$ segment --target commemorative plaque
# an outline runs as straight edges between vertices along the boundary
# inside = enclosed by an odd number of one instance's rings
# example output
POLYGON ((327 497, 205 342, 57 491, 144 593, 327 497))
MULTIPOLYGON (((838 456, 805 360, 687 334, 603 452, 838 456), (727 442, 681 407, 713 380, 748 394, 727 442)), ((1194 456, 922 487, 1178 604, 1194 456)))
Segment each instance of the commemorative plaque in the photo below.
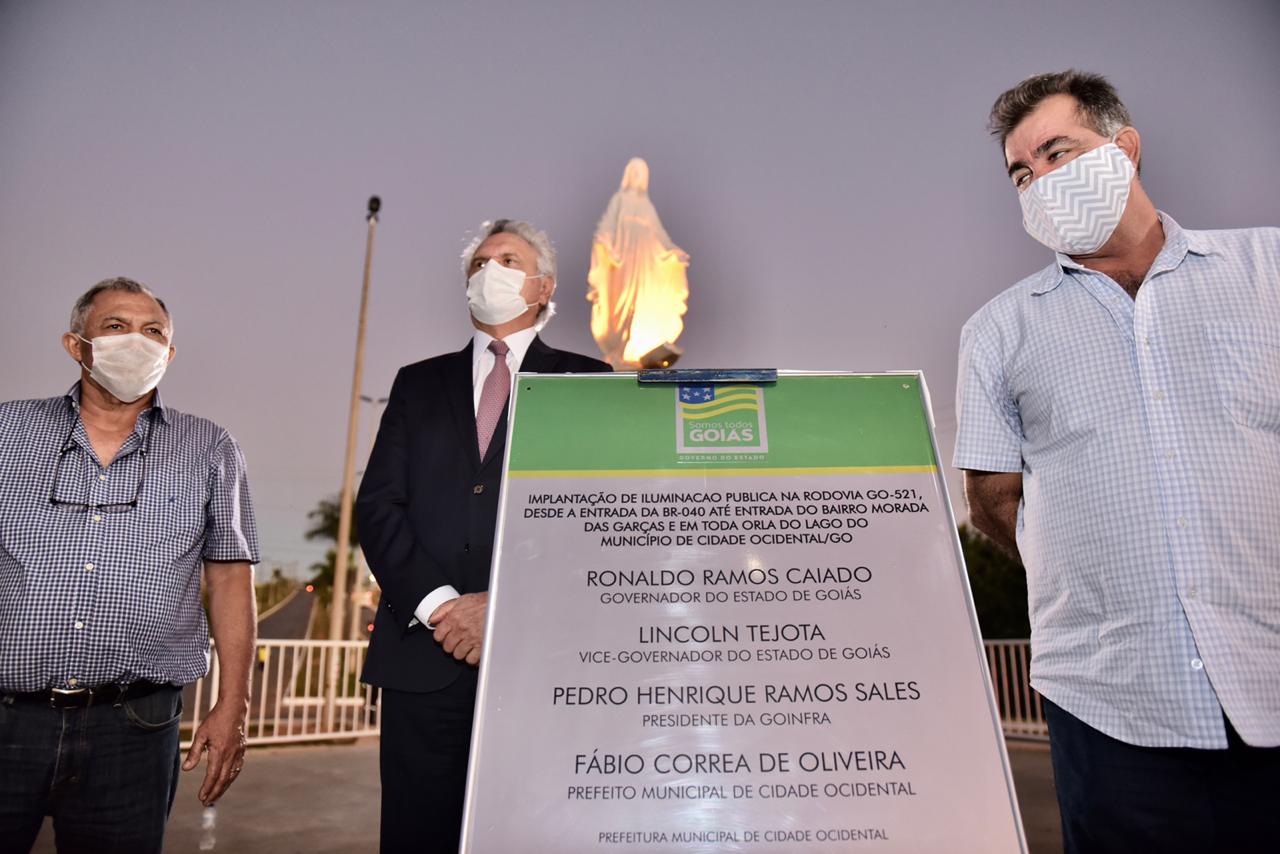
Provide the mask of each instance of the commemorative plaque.
POLYGON ((983 852, 1026 851, 1020 818, 920 374, 781 374, 772 382, 643 384, 632 375, 518 375, 515 385, 462 842, 468 852, 983 852))

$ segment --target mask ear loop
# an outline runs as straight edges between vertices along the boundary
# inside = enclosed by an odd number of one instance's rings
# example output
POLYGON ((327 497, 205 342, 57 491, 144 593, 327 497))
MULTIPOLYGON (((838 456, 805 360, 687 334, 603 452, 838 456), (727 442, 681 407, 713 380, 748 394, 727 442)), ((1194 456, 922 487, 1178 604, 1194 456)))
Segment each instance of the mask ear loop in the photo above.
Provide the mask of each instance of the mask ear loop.
MULTIPOLYGON (((547 304, 538 317, 534 325, 534 329, 539 332, 543 329, 556 313, 556 305, 554 301, 549 299, 547 304)), ((549 278, 551 274, 539 274, 526 279, 541 278, 549 278)), ((528 304, 531 308, 538 303, 528 304)))
MULTIPOLYGON (((77 333, 76 336, 80 341, 89 346, 92 352, 92 341, 89 339, 87 339, 77 333)), ((82 365, 82 368, 85 367, 82 352, 82 356, 78 363, 82 365)))

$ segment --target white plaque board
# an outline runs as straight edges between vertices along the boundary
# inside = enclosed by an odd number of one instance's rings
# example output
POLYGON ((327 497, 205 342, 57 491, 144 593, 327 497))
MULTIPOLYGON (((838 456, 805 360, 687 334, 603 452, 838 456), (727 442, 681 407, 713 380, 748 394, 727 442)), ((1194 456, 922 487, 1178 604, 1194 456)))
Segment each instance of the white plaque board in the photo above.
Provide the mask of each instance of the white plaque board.
POLYGON ((921 374, 782 374, 773 384, 638 384, 634 375, 518 376, 515 389, 464 824, 463 851, 489 854, 545 852, 1020 852, 1026 844, 933 433, 921 374))

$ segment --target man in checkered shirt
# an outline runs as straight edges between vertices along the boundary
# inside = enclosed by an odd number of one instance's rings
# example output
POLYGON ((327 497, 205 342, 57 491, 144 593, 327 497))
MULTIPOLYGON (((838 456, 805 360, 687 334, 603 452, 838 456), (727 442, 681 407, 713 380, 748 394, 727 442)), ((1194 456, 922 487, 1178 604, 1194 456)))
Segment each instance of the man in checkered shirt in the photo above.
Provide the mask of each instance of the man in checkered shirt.
POLYGON ((189 770, 209 756, 199 798, 212 805, 241 772, 256 621, 252 569, 259 552, 242 456, 232 436, 213 423, 164 406, 155 387, 173 355, 171 319, 165 305, 132 279, 100 281, 77 301, 63 345, 80 367, 80 379, 65 396, 0 404, 0 852, 29 852, 46 815, 52 816, 59 852, 159 852, 177 782, 182 685, 203 676, 209 664, 208 626, 217 641, 221 670, 218 700, 199 728, 182 768, 189 770), (202 565, 208 593, 208 623, 199 597, 202 565))
POLYGON ((990 116, 1030 234, 1056 251, 1053 264, 996 297, 967 322, 961 338, 956 466, 964 470, 972 524, 1021 557, 1026 565, 1032 630, 1032 683, 1044 696, 1067 851, 1273 851, 1280 842, 1280 813, 1275 802, 1280 769, 1280 229, 1192 231, 1155 209, 1138 178, 1142 142, 1110 83, 1096 75, 1070 71, 1029 78, 997 99, 990 116))

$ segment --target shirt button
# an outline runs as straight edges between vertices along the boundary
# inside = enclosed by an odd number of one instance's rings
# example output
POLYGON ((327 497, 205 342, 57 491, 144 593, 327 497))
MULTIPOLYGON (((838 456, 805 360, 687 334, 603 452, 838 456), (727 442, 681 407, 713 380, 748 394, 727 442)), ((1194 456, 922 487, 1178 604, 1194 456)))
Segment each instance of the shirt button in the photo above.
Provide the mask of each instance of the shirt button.
POLYGON ((1153 395, 1155 400, 1160 401, 1164 400, 1165 396, 1164 392, 1158 389, 1153 395))
POLYGON ((1199 670, 1203 669, 1204 665, 1202 661, 1198 658, 1193 658, 1190 663, 1193 670, 1199 670))
POLYGON ((1175 455, 1176 455, 1174 451, 1170 450, 1165 452, 1164 456, 1166 460, 1170 460, 1174 459, 1175 455))
POLYGON ((1182 528, 1186 528, 1188 525, 1188 520, 1184 517, 1178 517, 1177 522, 1178 527, 1182 528))
POLYGON ((74 687, 78 684, 78 679, 75 677, 70 677, 68 680, 68 684, 74 687))
POLYGON ((91 571, 95 568, 93 563, 86 563, 83 568, 87 571, 91 571))
POLYGON ((84 622, 77 620, 74 624, 74 629, 80 630, 84 628, 84 622))
POLYGON ((477 484, 473 486, 473 494, 478 495, 482 494, 485 488, 483 484, 477 484))
POLYGON ((91 518, 95 522, 101 522, 102 520, 102 516, 100 515, 95 515, 91 518))
POLYGON ((1188 598, 1192 599, 1196 599, 1198 596, 1198 590, 1194 587, 1190 587, 1187 591, 1188 598))
POLYGON ((101 481, 106 481, 108 477, 104 474, 99 474, 98 479, 101 481))

